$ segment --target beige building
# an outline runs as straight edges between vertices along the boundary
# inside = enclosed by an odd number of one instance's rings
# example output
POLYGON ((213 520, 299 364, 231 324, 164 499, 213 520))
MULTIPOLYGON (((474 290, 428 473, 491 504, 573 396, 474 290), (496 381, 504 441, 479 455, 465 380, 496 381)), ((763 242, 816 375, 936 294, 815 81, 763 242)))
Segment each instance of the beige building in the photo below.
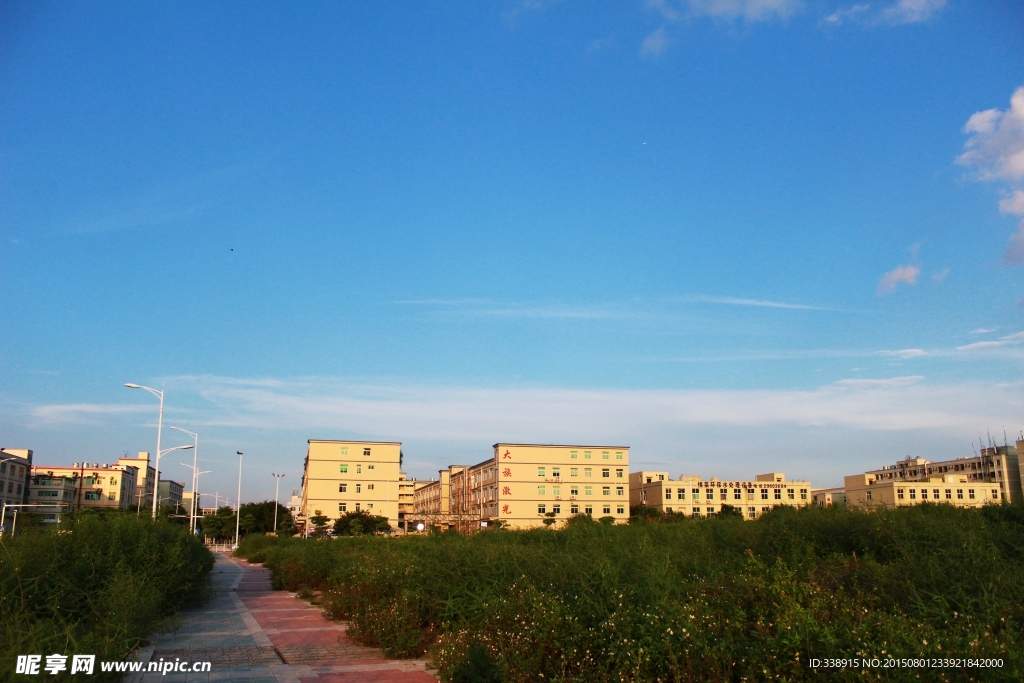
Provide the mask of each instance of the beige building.
MULTIPOLYGON (((6 504, 8 506, 28 504, 30 472, 32 463, 33 451, 28 449, 0 448, 0 505, 6 504)), ((4 524, 4 520, 0 520, 0 524, 4 524)))
MULTIPOLYGON (((179 506, 182 506, 184 501, 184 483, 171 480, 167 480, 161 479, 158 484, 158 490, 159 494, 158 503, 158 507, 166 507, 171 508, 172 512, 177 510, 179 506)), ((191 495, 188 499, 191 500, 191 495)))
POLYGON ((308 521, 319 510, 329 519, 328 526, 345 513, 366 511, 374 515, 386 517, 393 529, 399 528, 400 483, 406 481, 405 474, 400 472, 401 442, 322 440, 309 440, 302 481, 302 497, 300 522, 308 521))
POLYGON ((85 463, 75 463, 70 467, 48 466, 36 465, 32 467, 32 476, 72 479, 75 484, 75 491, 73 505, 76 510, 88 508, 106 508, 137 509, 136 488, 136 479, 138 470, 134 467, 115 464, 85 463))
POLYGON ((62 514, 73 512, 77 489, 78 479, 69 477, 45 474, 33 473, 30 479, 28 502, 32 507, 25 510, 37 516, 45 523, 56 523, 60 521, 62 514))
POLYGON ((745 519, 754 519, 778 506, 802 507, 810 504, 810 481, 786 481, 784 473, 771 473, 756 475, 754 481, 721 481, 716 478, 706 479, 696 475, 680 475, 679 479, 673 481, 666 471, 639 471, 629 475, 629 505, 652 507, 660 511, 698 517, 719 514, 723 505, 729 505, 741 512, 745 519))
POLYGON ((424 486, 417 494, 416 518, 430 525, 443 526, 452 525, 466 531, 488 526, 496 520, 509 527, 523 529, 543 526, 546 519, 559 526, 575 515, 588 515, 595 518, 608 517, 621 524, 629 520, 628 485, 629 448, 624 446, 589 446, 498 443, 493 445, 493 457, 472 466, 457 465, 441 471, 439 479, 424 486))
POLYGON ((935 462, 919 457, 908 457, 892 465, 868 472, 864 475, 878 482, 889 482, 894 483, 927 481, 933 477, 954 476, 956 483, 968 483, 972 485, 995 485, 999 488, 1000 499, 1012 503, 1022 498, 1021 479, 1021 468, 1018 454, 1024 443, 1023 439, 1017 441, 1015 446, 995 446, 982 449, 979 455, 935 462))
POLYGON ((818 506, 825 507, 836 505, 844 505, 846 501, 845 489, 841 487, 834 487, 835 488, 812 489, 812 496, 813 503, 818 506))
POLYGON ((895 480, 879 479, 872 472, 844 477, 845 497, 849 505, 866 508, 914 505, 931 502, 949 504, 959 507, 980 507, 985 504, 1000 503, 1003 498, 999 485, 995 482, 972 481, 966 473, 944 474, 936 476, 921 475, 914 479, 895 480))
POLYGON ((136 507, 142 509, 152 509, 154 486, 156 479, 156 472, 150 461, 150 452, 140 451, 137 458, 119 458, 117 465, 125 467, 133 467, 137 470, 135 500, 136 507))

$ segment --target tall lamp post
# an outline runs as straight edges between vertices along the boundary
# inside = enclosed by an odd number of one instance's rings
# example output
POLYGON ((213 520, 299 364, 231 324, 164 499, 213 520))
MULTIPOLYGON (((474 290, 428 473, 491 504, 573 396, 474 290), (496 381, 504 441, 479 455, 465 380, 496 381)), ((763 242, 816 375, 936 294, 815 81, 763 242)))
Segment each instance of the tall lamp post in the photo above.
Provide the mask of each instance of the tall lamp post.
POLYGON ((154 493, 153 498, 154 502, 153 517, 155 520, 159 493, 159 486, 160 476, 159 464, 160 458, 170 452, 178 450, 189 450, 193 449, 193 445, 183 445, 165 449, 162 451, 158 451, 155 465, 154 480, 154 493))
MULTIPOLYGON (((192 501, 191 508, 194 508, 195 504, 197 481, 196 482, 198 442, 198 434, 175 426, 170 426, 170 429, 182 432, 193 437, 194 441, 194 446, 192 470, 193 475, 191 483, 192 501)), ((190 509, 190 531, 194 531, 194 516, 190 509)))
POLYGON ((197 530, 198 518, 201 511, 200 501, 201 499, 201 495, 198 491, 198 484, 200 475, 213 472, 211 471, 200 471, 195 472, 196 492, 194 498, 194 513, 192 521, 192 531, 194 535, 197 530))
POLYGON ((279 499, 279 487, 280 479, 286 474, 278 474, 272 473, 272 476, 275 477, 275 498, 274 521, 274 525, 273 529, 276 535, 278 513, 279 499))
MULTIPOLYGON (((132 389, 142 389, 149 392, 158 398, 160 402, 159 407, 158 430, 157 436, 155 476, 158 478, 159 474, 159 462, 161 450, 162 423, 164 400, 164 391, 151 388, 133 383, 125 383, 125 387, 132 389)), ((152 512, 153 519, 156 518, 157 511, 158 481, 154 482, 154 490, 152 512)))
POLYGON ((236 550, 238 546, 239 536, 240 513, 241 499, 240 495, 241 487, 242 461, 243 453, 239 451, 237 454, 239 458, 238 492, 236 512, 236 531, 234 547, 236 550))

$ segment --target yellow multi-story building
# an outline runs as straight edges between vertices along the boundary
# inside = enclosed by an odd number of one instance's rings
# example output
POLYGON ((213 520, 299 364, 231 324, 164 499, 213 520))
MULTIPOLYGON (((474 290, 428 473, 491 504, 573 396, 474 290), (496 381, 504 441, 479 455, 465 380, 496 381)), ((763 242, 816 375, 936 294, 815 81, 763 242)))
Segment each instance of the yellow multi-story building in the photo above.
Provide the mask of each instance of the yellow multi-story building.
POLYGON ((679 479, 673 481, 666 471, 639 471, 629 475, 629 501, 632 506, 649 506, 661 511, 697 517, 720 514, 723 505, 728 505, 742 513, 745 519, 754 519, 777 506, 803 507, 810 504, 810 481, 786 481, 784 473, 771 473, 756 475, 753 481, 721 481, 716 478, 706 479, 696 475, 680 475, 679 479))
POLYGON ((528 528, 544 526, 547 519, 557 526, 575 515, 588 515, 596 518, 609 517, 616 523, 625 523, 629 517, 627 482, 629 462, 629 448, 624 446, 587 446, 498 443, 493 445, 493 457, 472 466, 452 466, 436 483, 428 484, 420 493, 417 516, 430 521, 432 515, 465 530, 489 526, 495 520, 510 528, 528 528), (444 511, 444 490, 447 485, 448 512, 444 511))
POLYGON ((140 451, 137 458, 119 458, 117 465, 124 467, 134 467, 137 471, 137 476, 135 480, 136 490, 134 494, 135 504, 138 509, 152 508, 154 485, 157 479, 157 473, 150 460, 150 452, 140 451))
POLYGON ((400 484, 406 481, 404 473, 400 472, 401 442, 324 440, 309 440, 302 481, 302 497, 300 523, 305 523, 307 534, 311 529, 311 519, 319 509, 331 522, 349 512, 365 512, 387 518, 392 528, 399 529, 400 513, 400 484))
POLYGON ((136 467, 117 464, 83 463, 75 463, 70 467, 36 465, 32 466, 32 476, 51 479, 61 478, 73 480, 75 487, 73 509, 94 508, 138 509, 138 501, 136 495, 136 482, 138 471, 136 467))
POLYGON ((924 475, 914 479, 897 480, 879 479, 872 472, 844 477, 846 504, 863 508, 908 506, 931 502, 949 504, 959 507, 980 507, 986 504, 999 504, 1003 497, 998 483, 971 480, 967 474, 945 474, 937 476, 924 475))
MULTIPOLYGON (((29 449, 0 448, 0 505, 6 504, 8 506, 23 505, 28 502, 29 480, 32 463, 33 451, 29 449)), ((4 520, 0 520, 0 525, 4 524, 4 520)))
POLYGON ((30 480, 28 501, 31 507, 26 510, 45 523, 55 523, 59 522, 63 514, 73 512, 78 487, 79 479, 61 476, 51 476, 47 474, 33 473, 30 480))

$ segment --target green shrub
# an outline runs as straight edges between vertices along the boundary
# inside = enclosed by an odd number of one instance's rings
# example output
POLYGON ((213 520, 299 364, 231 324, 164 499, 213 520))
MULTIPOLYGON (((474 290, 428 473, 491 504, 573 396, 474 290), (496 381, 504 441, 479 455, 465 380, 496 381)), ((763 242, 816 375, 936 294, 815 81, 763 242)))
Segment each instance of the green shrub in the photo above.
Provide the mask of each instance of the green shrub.
MULTIPOLYGON (((83 512, 73 518, 68 516, 59 527, 29 529, 13 539, 6 535, 0 542, 0 643, 0 671, 13 672, 17 654, 95 654, 98 660, 120 660, 143 642, 144 636, 188 602, 201 599, 214 558, 185 527, 132 514, 83 512)), ((105 678, 97 671, 97 681, 105 678)))
POLYGON ((562 529, 430 535, 395 539, 366 536, 323 540, 277 539, 242 544, 241 552, 262 556, 279 586, 307 586, 323 592, 325 609, 332 617, 351 621, 351 633, 393 656, 417 656, 427 651, 446 680, 460 680, 487 658, 504 681, 646 681, 873 680, 1022 680, 1024 669, 1024 508, 1018 505, 969 510, 940 504, 871 512, 821 507, 778 510, 749 523, 732 514, 701 520, 670 514, 637 516, 629 525, 611 526, 575 518, 562 529), (817 671, 808 668, 809 658, 862 657, 992 657, 1004 660, 1001 670, 910 669, 817 671))

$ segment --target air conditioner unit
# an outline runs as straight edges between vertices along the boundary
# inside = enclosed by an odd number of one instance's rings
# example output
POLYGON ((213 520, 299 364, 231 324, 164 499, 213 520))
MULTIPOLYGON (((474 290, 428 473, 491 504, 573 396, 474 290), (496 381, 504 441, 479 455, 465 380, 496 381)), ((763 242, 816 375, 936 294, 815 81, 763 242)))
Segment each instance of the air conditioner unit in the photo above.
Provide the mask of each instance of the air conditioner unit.
POLYGON ((561 500, 561 496, 554 496, 555 500, 561 500))

